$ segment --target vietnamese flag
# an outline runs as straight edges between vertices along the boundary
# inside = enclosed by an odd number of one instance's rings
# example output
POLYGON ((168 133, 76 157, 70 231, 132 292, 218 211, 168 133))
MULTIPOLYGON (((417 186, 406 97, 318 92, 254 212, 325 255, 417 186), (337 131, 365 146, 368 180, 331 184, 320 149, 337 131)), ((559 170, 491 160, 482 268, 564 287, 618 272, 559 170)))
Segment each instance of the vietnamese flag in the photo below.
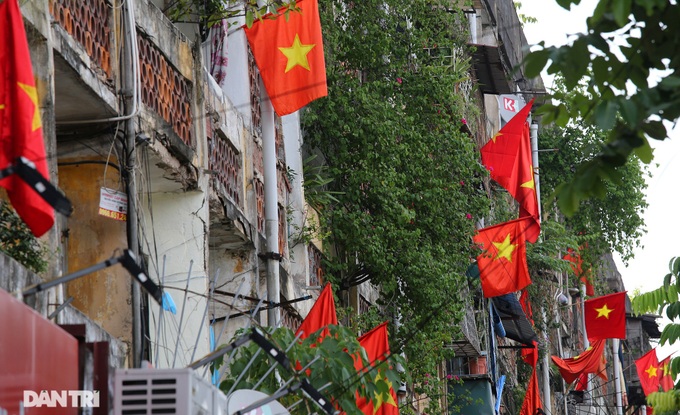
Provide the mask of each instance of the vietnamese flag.
POLYGON ((480 246, 482 252, 477 258, 482 288, 484 297, 493 297, 515 292, 531 284, 526 259, 525 237, 526 229, 532 221, 529 216, 482 229, 473 237, 473 241, 480 246))
MULTIPOLYGON (((374 366, 379 362, 383 361, 389 357, 390 353, 387 328, 387 322, 385 322, 358 338, 360 344, 365 350, 368 360, 369 366, 374 366)), ((382 396, 377 394, 371 401, 357 395, 357 405, 362 412, 366 415, 397 415, 399 414, 396 394, 393 387, 390 387, 388 399, 382 396)), ((365 369, 362 365, 360 360, 355 360, 355 366, 356 370, 361 372, 365 369)))
POLYGON ((530 216, 533 222, 527 228, 526 240, 532 243, 537 241, 540 231, 540 222, 539 207, 535 185, 529 125, 527 119, 534 101, 533 99, 525 106, 480 149, 482 163, 490 173, 490 177, 507 190, 520 205, 520 217, 530 216))
POLYGON ((338 323, 332 288, 329 282, 325 286, 308 314, 299 327, 296 332, 296 336, 301 333, 300 339, 304 339, 319 330, 324 328, 323 332, 319 335, 319 341, 329 334, 327 325, 337 325, 338 323))
MULTIPOLYGON (((588 376, 586 373, 582 373, 579 377, 576 385, 574 389, 577 391, 584 391, 588 390, 588 376)), ((599 376, 605 381, 607 381, 606 368, 606 359, 604 353, 603 353, 600 360, 600 364, 597 369, 595 373, 599 376)))
POLYGON ((626 339, 626 291, 585 300, 584 304, 585 324, 589 340, 593 341, 601 339, 613 338, 626 339))
POLYGON ((635 361, 635 363, 641 386, 646 397, 653 392, 658 392, 661 381, 662 373, 659 366, 660 366, 656 353, 656 349, 652 349, 644 355, 635 361))
POLYGON ((570 384, 580 377, 582 374, 595 373, 604 380, 607 380, 606 371, 602 370, 602 361, 606 340, 599 340, 592 343, 588 349, 579 355, 572 358, 567 358, 563 359, 556 356, 551 356, 554 363, 558 366, 560 373, 566 382, 570 384))
POLYGON ((537 414, 539 409, 541 409, 542 405, 540 397, 540 391, 539 391, 537 375, 535 365, 527 388, 527 389, 523 403, 521 408, 520 415, 533 415, 537 414))
POLYGON ((294 112, 316 99, 327 95, 325 60, 317 0, 300 0, 296 4, 300 11, 290 11, 286 17, 282 9, 278 15, 269 15, 257 21, 249 28, 245 28, 245 32, 265 87, 275 111, 280 117, 294 112))
MULTIPOLYGON (((38 94, 35 84, 22 15, 16 0, 5 0, 0 3, 0 68, 0 169, 8 168, 18 157, 23 157, 34 164, 37 171, 45 177, 49 177, 39 109, 38 94)), ((53 226, 55 218, 53 208, 30 186, 15 174, 0 180, 0 186, 6 189, 11 203, 18 214, 36 237, 42 236, 53 226)))
POLYGON ((661 376, 660 380, 660 384, 664 392, 666 392, 674 388, 674 380, 671 373, 670 364, 671 356, 668 357, 661 361, 659 365, 660 374, 661 376))

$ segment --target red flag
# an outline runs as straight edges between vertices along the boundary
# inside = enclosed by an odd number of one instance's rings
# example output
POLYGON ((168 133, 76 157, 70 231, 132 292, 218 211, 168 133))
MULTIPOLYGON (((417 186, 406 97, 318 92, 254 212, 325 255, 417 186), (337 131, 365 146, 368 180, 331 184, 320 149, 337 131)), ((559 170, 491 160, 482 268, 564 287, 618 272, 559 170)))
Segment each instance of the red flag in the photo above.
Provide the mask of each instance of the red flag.
POLYGON ((674 388, 674 380, 671 373, 670 364, 671 356, 668 357, 661 361, 659 365, 660 374, 661 374, 660 384, 664 392, 666 392, 674 388))
POLYGON ((571 384, 575 380, 582 374, 595 373, 604 380, 608 379, 605 371, 601 370, 602 359, 606 341, 604 340, 599 340, 592 343, 588 349, 576 357, 563 359, 556 356, 552 356, 553 362, 558 366, 560 373, 567 383, 571 384))
POLYGON ((626 339, 626 311, 625 307, 626 291, 585 300, 584 304, 585 324, 589 340, 594 341, 600 339, 615 338, 626 339))
POLYGON ((331 283, 326 284, 312 308, 295 333, 297 335, 302 332, 301 339, 305 339, 310 335, 322 328, 325 328, 318 338, 321 339, 328 335, 328 324, 337 325, 338 323, 331 283))
MULTIPOLYGON (((0 3, 0 78, 0 169, 8 168, 18 157, 23 157, 34 163, 37 170, 45 177, 49 177, 41 124, 37 90, 35 84, 22 15, 16 0, 6 0, 0 3)), ((35 236, 40 237, 54 225, 54 209, 40 197, 38 193, 15 174, 0 180, 0 185, 6 189, 13 207, 35 236)))
POLYGON ((524 107, 494 136, 480 149, 482 163, 490 172, 490 176, 503 187, 516 199, 520 206, 520 217, 530 216, 533 220, 527 228, 526 240, 533 243, 537 241, 540 231, 539 208, 535 185, 529 127, 527 119, 534 101, 533 99, 524 107))
MULTIPOLYGON (((378 361, 383 361, 390 355, 387 327, 387 322, 384 322, 359 338, 358 340, 361 346, 365 349, 369 364, 373 367, 378 361)), ((386 398, 376 395, 371 401, 361 397, 357 397, 357 405, 365 415, 397 415, 399 414, 396 394, 393 387, 390 387, 390 397, 386 398)), ((355 368, 359 371, 364 369, 359 359, 355 363, 355 368)))
POLYGON ((595 296, 594 287, 592 281, 591 269, 584 271, 582 265, 583 265, 583 261, 580 254, 574 252, 574 250, 570 248, 567 254, 562 258, 568 261, 572 262, 571 267, 573 271, 580 281, 584 283, 586 287, 586 296, 595 296))
POLYGON ((531 221, 529 217, 515 220, 496 225, 479 230, 473 239, 476 244, 480 245, 482 252, 477 258, 482 288, 484 297, 493 297, 515 292, 531 284, 526 260, 525 235, 526 228, 531 221))
MULTIPOLYGON (((575 388, 576 391, 584 391, 588 390, 588 373, 582 373, 578 378, 577 384, 575 388)), ((606 358, 604 352, 601 358, 600 363, 595 373, 605 381, 607 381, 606 366, 606 358)))
POLYGON ((295 4, 300 8, 299 12, 289 12, 287 18, 282 11, 276 16, 268 16, 254 23, 251 28, 245 28, 245 32, 266 89, 274 109, 279 116, 287 115, 298 110, 314 100, 327 95, 326 75, 323 44, 317 0, 302 0, 295 4))
POLYGON ((659 362, 656 354, 656 350, 652 349, 644 355, 635 361, 635 363, 641 386, 646 397, 653 392, 658 392, 661 380, 661 374, 659 366, 659 362))
POLYGON ((536 372, 536 368, 534 367, 527 389, 523 403, 521 408, 520 415, 537 415, 538 411, 542 406, 538 384, 538 381, 536 372))

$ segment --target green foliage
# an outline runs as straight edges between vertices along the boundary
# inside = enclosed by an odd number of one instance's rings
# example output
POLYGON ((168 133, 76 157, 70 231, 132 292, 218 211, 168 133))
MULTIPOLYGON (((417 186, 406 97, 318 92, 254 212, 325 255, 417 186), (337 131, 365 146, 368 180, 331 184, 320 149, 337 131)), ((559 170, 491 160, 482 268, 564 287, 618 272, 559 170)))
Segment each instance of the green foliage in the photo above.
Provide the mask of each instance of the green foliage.
POLYGON ((47 268, 46 249, 33 235, 25 224, 16 214, 8 203, 0 201, 0 250, 20 263, 28 269, 36 273, 44 272, 47 268))
MULTIPOLYGON (((400 375, 395 368, 398 363, 402 363, 402 357, 392 354, 385 363, 376 364, 369 370, 358 372, 355 368, 355 358, 365 367, 370 366, 365 351, 359 344, 355 333, 348 328, 330 325, 329 330, 330 334, 318 344, 318 333, 302 341, 295 341, 293 332, 285 328, 268 331, 269 340, 281 350, 286 350, 292 344, 286 354, 291 363, 291 367, 283 368, 278 366, 280 380, 274 372, 266 374, 275 362, 256 345, 251 343, 237 349, 235 354, 229 362, 226 378, 219 386, 226 393, 239 381, 234 389, 252 389, 264 378, 256 390, 272 395, 282 386, 281 379, 285 381, 295 376, 293 366, 299 363, 300 367, 309 369, 298 374, 298 380, 307 379, 315 388, 319 389, 330 383, 332 387, 322 390, 324 396, 333 398, 336 404, 348 415, 358 415, 362 414, 356 404, 356 393, 362 396, 386 400, 390 398, 389 389, 390 385, 399 385, 402 380, 400 375), (252 359, 254 364, 247 366, 252 359)), ((313 402, 300 392, 277 399, 287 408, 302 399, 304 403, 291 410, 292 415, 313 413, 319 411, 313 402)), ((217 366, 221 366, 221 360, 217 366)))
POLYGON ((311 207, 318 211, 331 204, 339 202, 335 195, 340 194, 341 192, 328 191, 328 186, 333 180, 328 174, 326 166, 322 164, 315 164, 315 160, 317 159, 317 155, 312 155, 303 160, 303 186, 305 193, 305 200, 311 207))
MULTIPOLYGON (((661 345, 676 343, 680 338, 680 326, 677 322, 680 316, 680 299, 678 295, 680 291, 680 257, 673 257, 669 263, 669 272, 664 279, 664 285, 652 291, 634 296, 631 300, 633 312, 639 314, 654 312, 661 314, 665 311, 671 322, 664 327, 659 341, 661 345)), ((647 398, 647 402, 654 407, 654 412, 661 414, 676 414, 680 409, 680 391, 676 388, 666 392, 651 393, 647 398)), ((674 379, 680 372, 680 357, 673 357, 670 364, 671 374, 674 379)))
MULTIPOLYGON (((576 164, 572 180, 560 190, 561 209, 567 215, 572 215, 577 211, 582 200, 602 195, 607 191, 605 183, 616 182, 617 168, 622 166, 635 155, 642 162, 649 163, 653 157, 648 139, 662 140, 667 138, 666 122, 674 122, 680 115, 680 77, 677 73, 680 57, 675 51, 675 47, 680 41, 680 5, 663 0, 640 0, 630 1, 600 0, 592 16, 588 20, 588 31, 576 36, 571 44, 561 47, 542 47, 528 55, 524 63, 528 77, 538 76, 546 66, 548 73, 562 75, 567 90, 572 90, 581 83, 585 84, 586 90, 556 96, 560 103, 547 105, 538 110, 544 114, 544 123, 555 121, 562 126, 568 121, 583 120, 579 125, 587 128, 596 127, 607 133, 603 144, 594 154, 576 164)), ((559 5, 567 9, 578 0, 558 0, 559 5)))
POLYGON ((680 407, 680 391, 676 390, 672 390, 667 392, 655 392, 650 394, 647 398, 647 403, 654 408, 654 414, 665 415, 675 415, 680 407))
POLYGON ((454 11, 441 9, 432 1, 387 0, 346 3, 329 1, 320 4, 327 68, 329 96, 311 103, 303 115, 305 143, 324 157, 331 180, 326 186, 337 199, 321 211, 322 226, 330 233, 326 247, 334 246, 334 252, 327 252, 329 278, 343 290, 365 278, 381 287, 384 317, 401 315, 402 326, 395 339, 405 347, 415 381, 422 385, 427 373, 436 373, 436 368, 448 351, 443 347, 460 331, 456 324, 463 315, 467 282, 463 274, 473 256, 471 237, 475 232, 474 221, 489 212, 488 199, 481 183, 486 174, 479 162, 479 155, 472 140, 461 131, 462 119, 474 115, 474 104, 468 104, 455 89, 467 78, 469 63, 465 58, 465 29, 457 23, 465 20, 454 11))
MULTIPOLYGON (((587 263, 593 264, 597 258, 608 252, 618 252, 625 261, 632 257, 634 249, 638 247, 641 236, 646 232, 642 215, 647 206, 644 191, 647 187, 645 180, 648 171, 636 157, 632 157, 627 164, 613 169, 613 173, 610 181, 602 183, 602 196, 579 202, 582 208, 564 220, 565 226, 581 238, 580 243, 586 242, 583 237, 588 236, 588 249, 584 254, 587 263)), ((540 148, 555 150, 542 152, 540 169, 541 187, 548 208, 552 206, 552 199, 556 198, 561 211, 570 210, 565 205, 575 202, 571 197, 571 187, 578 187, 580 182, 576 179, 578 172, 578 166, 596 154, 606 140, 606 133, 596 127, 585 125, 570 125, 559 128, 545 128, 540 135, 540 148)), ((548 213, 544 217, 553 214, 554 209, 546 209, 548 213)))
POLYGON ((229 19, 240 16, 245 16, 247 26, 251 27, 255 20, 261 19, 270 13, 274 14, 283 13, 287 16, 288 12, 295 12, 300 10, 296 6, 295 0, 285 1, 275 0, 262 3, 255 0, 248 0, 236 2, 226 2, 222 0, 171 0, 164 10, 173 22, 188 23, 198 23, 201 27, 201 31, 205 37, 207 30, 222 19, 229 19))

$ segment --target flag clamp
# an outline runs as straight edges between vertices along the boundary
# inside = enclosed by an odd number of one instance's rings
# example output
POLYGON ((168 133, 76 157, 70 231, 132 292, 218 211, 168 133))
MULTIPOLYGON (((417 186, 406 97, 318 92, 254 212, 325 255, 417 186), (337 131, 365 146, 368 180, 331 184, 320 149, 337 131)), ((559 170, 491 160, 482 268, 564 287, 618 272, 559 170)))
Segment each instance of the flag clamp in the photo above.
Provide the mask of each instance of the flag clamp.
POLYGON ((69 217, 74 209, 69 199, 55 186, 48 180, 35 168, 35 164, 29 160, 23 157, 19 157, 7 168, 0 170, 0 180, 15 173, 50 205, 54 209, 65 216, 69 217))

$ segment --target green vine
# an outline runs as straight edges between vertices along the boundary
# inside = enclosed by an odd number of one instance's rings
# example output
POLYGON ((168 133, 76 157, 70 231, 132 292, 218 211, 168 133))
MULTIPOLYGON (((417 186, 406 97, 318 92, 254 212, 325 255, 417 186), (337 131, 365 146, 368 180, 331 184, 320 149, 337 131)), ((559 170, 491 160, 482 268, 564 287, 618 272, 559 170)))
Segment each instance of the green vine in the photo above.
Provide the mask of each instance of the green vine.
MULTIPOLYGON (((320 211, 322 229, 328 233, 326 273, 338 288, 346 289, 364 280, 380 286, 381 296, 378 301, 384 316, 400 316, 401 325, 395 339, 407 356, 407 369, 420 386, 452 352, 444 346, 462 334, 458 324, 465 313, 466 301, 463 294, 468 283, 464 274, 474 253, 471 238, 475 231, 475 221, 489 213, 489 202, 483 187, 484 171, 475 144, 465 132, 466 120, 478 111, 458 89, 463 82, 469 81, 465 27, 459 23, 465 19, 455 10, 443 10, 429 0, 357 1, 348 6, 339 1, 323 2, 320 7, 326 55, 329 96, 312 103, 305 112, 302 120, 309 153, 322 155, 330 181, 325 185, 335 198, 320 211)), ((433 399, 428 413, 444 412, 433 399)))
POLYGON ((48 263, 45 258, 47 250, 33 235, 25 224, 16 214, 8 203, 0 201, 0 250, 20 263, 28 269, 36 273, 44 272, 47 268, 48 263))

